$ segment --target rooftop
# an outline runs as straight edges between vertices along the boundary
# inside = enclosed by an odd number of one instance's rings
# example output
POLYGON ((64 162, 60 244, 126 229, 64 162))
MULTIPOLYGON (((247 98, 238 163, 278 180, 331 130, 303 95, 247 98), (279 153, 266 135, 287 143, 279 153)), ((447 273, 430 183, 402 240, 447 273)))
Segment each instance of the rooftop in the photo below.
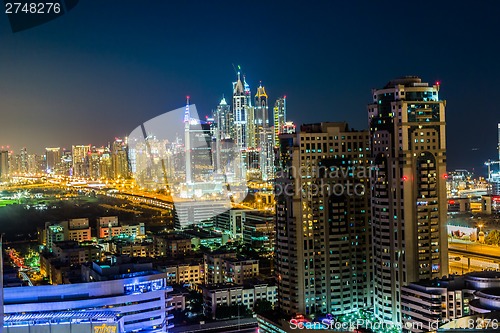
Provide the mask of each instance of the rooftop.
POLYGON ((21 314, 6 314, 4 321, 5 323, 18 321, 45 320, 55 321, 65 319, 111 319, 117 322, 118 318, 118 312, 108 311, 68 311, 66 312, 41 312, 21 314))

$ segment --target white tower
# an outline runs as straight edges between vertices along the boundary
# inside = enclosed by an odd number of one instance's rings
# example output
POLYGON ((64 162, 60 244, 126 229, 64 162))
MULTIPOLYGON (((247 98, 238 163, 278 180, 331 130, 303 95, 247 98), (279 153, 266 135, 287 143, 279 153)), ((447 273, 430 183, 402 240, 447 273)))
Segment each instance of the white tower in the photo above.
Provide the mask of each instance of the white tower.
POLYGON ((190 130, 190 121, 191 121, 189 105, 189 95, 187 98, 186 107, 184 117, 184 132, 185 138, 184 142, 185 146, 185 166, 186 180, 186 184, 190 184, 192 181, 191 176, 192 178, 191 165, 191 153, 190 130))
POLYGON ((246 113, 247 100, 245 94, 244 86, 242 81, 240 72, 237 72, 237 82, 233 82, 233 110, 235 123, 236 127, 235 132, 235 142, 240 149, 246 149, 246 124, 247 120, 246 113))

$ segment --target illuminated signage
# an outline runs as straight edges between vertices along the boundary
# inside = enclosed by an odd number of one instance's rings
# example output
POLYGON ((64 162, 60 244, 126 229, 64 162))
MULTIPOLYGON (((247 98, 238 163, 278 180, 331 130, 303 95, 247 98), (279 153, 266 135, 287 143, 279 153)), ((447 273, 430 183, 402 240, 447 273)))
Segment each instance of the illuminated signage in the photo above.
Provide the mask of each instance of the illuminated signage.
POLYGON ((117 331, 117 327, 115 326, 109 326, 105 324, 100 325, 102 326, 95 326, 94 329, 94 333, 116 333, 117 331))

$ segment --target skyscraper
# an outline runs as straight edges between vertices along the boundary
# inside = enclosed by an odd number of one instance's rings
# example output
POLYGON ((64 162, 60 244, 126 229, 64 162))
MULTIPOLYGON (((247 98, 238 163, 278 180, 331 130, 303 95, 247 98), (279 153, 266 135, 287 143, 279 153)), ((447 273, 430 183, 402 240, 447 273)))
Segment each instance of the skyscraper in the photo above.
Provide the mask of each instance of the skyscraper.
POLYGON ((124 179, 129 177, 130 171, 128 156, 128 152, 127 141, 119 138, 115 138, 114 142, 112 143, 111 152, 111 158, 112 170, 113 178, 116 179, 120 178, 124 179))
POLYGON ((401 287, 420 280, 437 278, 448 274, 448 266, 446 220, 447 209, 446 194, 446 156, 445 101, 439 99, 439 83, 431 86, 415 76, 409 76, 391 81, 381 89, 373 89, 373 103, 368 105, 372 159, 374 168, 371 175, 371 194, 374 271, 374 314, 385 323, 401 323, 405 314, 401 307, 401 287))
POLYGON ((233 115, 231 111, 230 105, 228 105, 224 97, 221 100, 214 113, 214 120, 217 126, 218 134, 216 137, 217 140, 221 140, 230 139, 234 138, 234 119, 233 115))
POLYGON ((47 173, 56 174, 59 170, 58 171, 61 161, 61 150, 58 146, 57 148, 45 148, 46 152, 46 167, 45 169, 47 173))
POLYGON ((302 126, 299 134, 284 134, 280 136, 279 165, 276 176, 276 225, 275 270, 277 277, 279 307, 288 314, 302 313, 306 315, 330 313, 337 316, 371 306, 371 242, 369 221, 370 217, 368 189, 369 179, 367 154, 369 143, 368 131, 349 130, 347 123, 321 123, 302 126))
POLYGON ((283 128, 286 122, 286 96, 283 96, 276 100, 273 110, 274 124, 274 144, 277 148, 279 145, 279 134, 283 134, 283 128))
POLYGON ((269 127, 268 103, 268 96, 264 87, 261 85, 257 88, 257 92, 255 96, 255 118, 256 132, 258 135, 257 141, 261 139, 259 133, 261 133, 263 128, 269 127))
POLYGON ((2 181, 6 180, 9 176, 9 152, 7 151, 0 151, 0 181, 2 181))
POLYGON ((247 112, 247 108, 249 105, 245 90, 246 82, 244 83, 241 79, 241 74, 239 71, 237 74, 237 81, 233 83, 233 117, 235 125, 235 144, 241 149, 245 149, 247 145, 246 142, 247 112))
POLYGON ((259 154, 259 168, 262 180, 266 181, 270 179, 274 178, 274 147, 272 130, 269 126, 268 96, 265 89, 262 84, 257 88, 257 92, 255 96, 255 145, 259 154))
MULTIPOLYGON (((246 179, 247 166, 246 163, 245 151, 248 146, 248 135, 247 126, 248 114, 251 113, 250 118, 253 118, 253 109, 251 105, 250 90, 249 86, 246 82, 244 75, 242 81, 241 74, 238 70, 237 75, 237 81, 233 83, 233 111, 235 127, 234 142, 239 155, 235 160, 240 162, 236 163, 234 172, 236 180, 242 180, 246 179)), ((253 128, 253 122, 252 124, 252 130, 253 128)))
POLYGON ((19 172, 23 174, 28 172, 28 155, 26 147, 24 147, 21 149, 20 156, 20 165, 19 172))
POLYGON ((191 153, 192 152, 191 145, 191 139, 190 126, 191 119, 189 103, 189 95, 187 98, 184 116, 184 136, 185 158, 185 181, 187 185, 192 183, 192 162, 191 153))
POLYGON ((77 177, 88 177, 90 173, 89 166, 89 159, 87 155, 90 153, 91 145, 72 145, 72 176, 77 177))
POLYGON ((497 146, 498 154, 498 161, 500 161, 500 123, 498 123, 498 142, 497 146))

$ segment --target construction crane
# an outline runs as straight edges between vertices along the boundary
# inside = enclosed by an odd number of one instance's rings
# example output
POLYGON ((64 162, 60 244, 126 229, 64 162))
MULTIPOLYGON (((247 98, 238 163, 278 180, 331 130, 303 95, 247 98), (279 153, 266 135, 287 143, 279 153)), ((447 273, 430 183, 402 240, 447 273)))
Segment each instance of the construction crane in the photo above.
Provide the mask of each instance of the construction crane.
MULTIPOLYGON (((495 164, 499 164, 500 167, 500 161, 494 161, 488 160, 488 161, 484 163, 488 168, 488 179, 491 179, 491 175, 492 173, 491 169, 491 165, 495 164)), ((500 170, 499 171, 500 173, 500 170)))

